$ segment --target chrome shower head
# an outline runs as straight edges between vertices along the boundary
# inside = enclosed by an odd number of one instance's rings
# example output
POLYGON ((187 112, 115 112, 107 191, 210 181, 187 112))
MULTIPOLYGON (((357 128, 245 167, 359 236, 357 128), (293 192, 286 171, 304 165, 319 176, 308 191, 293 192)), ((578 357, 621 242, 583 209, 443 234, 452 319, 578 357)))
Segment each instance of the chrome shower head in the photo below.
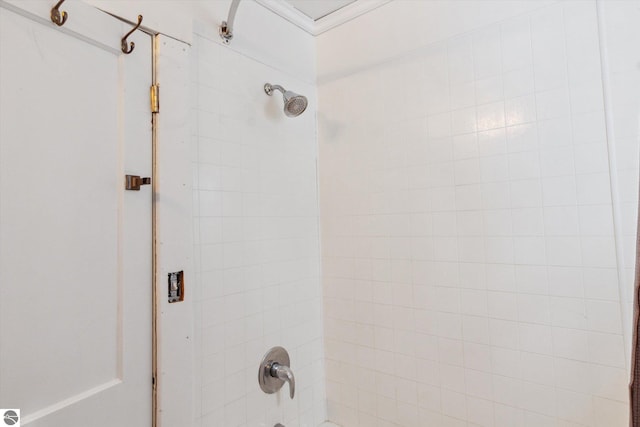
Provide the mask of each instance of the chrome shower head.
POLYGON ((265 93, 270 96, 272 95, 274 90, 279 90, 283 95, 285 115, 289 117, 297 117, 305 111, 308 105, 308 101, 306 97, 291 91, 285 90, 282 86, 266 83, 264 86, 265 93))

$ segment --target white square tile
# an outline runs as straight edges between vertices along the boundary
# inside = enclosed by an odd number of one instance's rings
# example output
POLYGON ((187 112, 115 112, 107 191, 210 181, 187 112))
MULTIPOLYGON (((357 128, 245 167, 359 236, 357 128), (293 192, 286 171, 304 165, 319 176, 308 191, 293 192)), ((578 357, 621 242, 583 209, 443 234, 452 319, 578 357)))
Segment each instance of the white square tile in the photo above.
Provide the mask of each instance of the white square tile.
POLYGON ((534 383, 550 386, 555 386, 556 381, 555 376, 554 358, 552 356, 526 352, 523 352, 521 356, 522 364, 522 376, 523 380, 534 383))
POLYGON ((455 191, 456 209, 463 210, 476 210, 481 209, 482 205, 482 201, 483 193, 479 185, 459 185, 461 186, 456 186, 455 191))
POLYGON ((455 181, 456 185, 462 185, 475 184, 480 183, 481 179, 480 162, 476 157, 475 159, 469 159, 459 160, 455 162, 455 181))
POLYGON ((535 124, 523 124, 508 127, 506 130, 507 137, 508 151, 513 153, 514 152, 531 151, 537 149, 539 145, 538 138, 538 133, 535 124))
POLYGON ((569 146, 572 144, 573 138, 572 130, 574 129, 569 121, 565 119, 552 119, 550 120, 538 120, 537 125, 538 139, 541 146, 547 146, 551 148, 557 148, 569 146))
POLYGON ((471 37, 467 36, 456 38, 448 42, 447 48, 448 52, 449 72, 450 80, 452 84, 472 81, 474 79, 473 50, 471 37))
POLYGON ((520 427, 524 426, 524 417, 523 410, 513 407, 505 405, 499 404, 494 404, 494 415, 495 423, 496 427, 520 427))
POLYGON ((550 265, 559 266, 582 266, 581 245, 579 237, 548 237, 546 240, 546 246, 547 260, 550 265))
POLYGON ((617 302, 606 301, 588 300, 586 303, 587 318, 588 328, 593 331, 617 334, 621 334, 622 330, 621 321, 620 306, 617 302))
POLYGON ((551 332, 552 330, 551 326, 525 323, 520 323, 519 326, 520 349, 526 352, 531 352, 550 355, 553 354, 554 346, 551 332))
POLYGON ((478 147, 477 135, 474 133, 465 134, 454 136, 452 140, 453 144, 454 159, 458 160, 463 159, 474 158, 479 156, 478 147))
POLYGON ((594 398, 594 403, 595 423, 600 424, 623 425, 629 418, 628 411, 629 413, 628 404, 611 400, 599 398, 594 398))
POLYGON ((485 265, 476 263, 457 263, 458 279, 458 284, 461 289, 486 289, 485 270, 485 265))
POLYGON ((560 358, 556 358, 554 361, 557 385, 562 388, 575 391, 582 391, 589 390, 593 381, 590 377, 590 372, 592 368, 589 363, 572 360, 560 358))
POLYGON ((464 350, 464 366, 469 369, 473 369, 484 372, 491 372, 491 347, 487 344, 481 344, 472 342, 468 342, 465 337, 464 350))
POLYGON ((476 33, 473 42, 475 75, 477 79, 493 76, 500 73, 501 69, 501 43, 500 32, 496 27, 476 33))
POLYGON ((509 264, 514 262, 514 245, 512 237, 488 237, 483 240, 485 240, 485 253, 486 251, 485 260, 489 263, 504 263, 509 264))
POLYGON ((603 111, 592 113, 575 114, 572 117, 573 139, 576 144, 601 143, 606 140, 606 126, 603 111))
POLYGON ((512 236, 513 231, 511 211, 507 209, 489 210, 485 209, 483 212, 483 216, 484 232, 486 236, 512 236))
MULTIPOLYGON (((465 361, 467 358, 466 347, 468 343, 475 343, 488 345, 490 340, 489 337, 489 322, 487 318, 483 316, 464 315, 462 319, 464 344, 465 348, 465 361)), ((486 311, 486 297, 483 309, 486 311)), ((465 363, 465 366, 469 366, 470 360, 469 363, 465 363)))
POLYGON ((564 147, 560 148, 554 148, 544 149, 540 151, 540 161, 541 175, 544 177, 548 177, 568 175, 573 175, 575 172, 575 159, 573 149, 570 147, 564 147))
POLYGON ((532 95, 527 95, 514 98, 510 98, 505 101, 505 109, 506 125, 510 126, 533 122, 536 120, 537 113, 536 102, 536 98, 532 95))
POLYGON ((491 156, 507 153, 506 144, 506 136, 505 129, 500 128, 493 130, 478 132, 478 140, 479 152, 481 156, 491 156))
POLYGON ((522 406, 523 390, 523 384, 521 380, 510 377, 497 375, 493 377, 494 385, 494 400, 499 403, 513 407, 522 406))
POLYGON ((576 84, 570 81, 570 97, 572 112, 575 114, 593 112, 595 111, 602 112, 604 107, 603 102, 603 94, 602 85, 592 80, 585 84, 576 84))
POLYGON ((627 375, 627 371, 624 369, 601 366, 595 366, 591 365, 590 367, 592 371, 591 384, 588 390, 596 396, 608 398, 618 401, 625 402, 627 399, 628 382, 627 375))
POLYGON ((516 236, 542 236, 544 232, 543 210, 539 208, 519 208, 510 210, 513 223, 513 234, 516 236))
POLYGON ((462 312, 474 316, 487 316, 487 292, 485 291, 469 289, 462 289, 460 296, 460 308, 462 312))
POLYGON ((534 93, 534 81, 533 68, 527 67, 513 70, 503 73, 503 89, 505 98, 513 98, 525 95, 529 95, 534 93))
POLYGON ((482 215, 481 211, 465 211, 463 212, 458 212, 456 215, 456 227, 458 236, 478 236, 482 235, 483 226, 483 222, 482 215))
POLYGON ((532 64, 531 40, 530 25, 528 17, 521 17, 523 18, 509 20, 501 25, 502 57, 502 65, 503 71, 512 70, 533 65, 532 64))
POLYGON ((618 286, 617 270, 612 268, 607 269, 599 268, 592 268, 590 269, 585 269, 584 276, 584 295, 589 298, 608 300, 617 300, 620 298, 618 286))
POLYGON ((477 127, 478 131, 483 131, 505 127, 505 109, 504 102, 496 102, 489 104, 479 105, 476 110, 477 118, 477 127))
POLYGON ((541 237, 514 237, 515 255, 515 261, 517 264, 532 265, 540 265, 546 263, 546 258, 545 239, 541 237))
POLYGON ((453 111, 451 114, 451 123, 452 134, 455 135, 465 134, 474 132, 477 130, 476 115, 476 108, 471 107, 467 108, 453 111))
MULTIPOLYGON (((492 388, 491 373, 468 369, 464 369, 465 377, 465 390, 467 394, 482 399, 492 399, 492 388)), ((491 404, 489 404, 487 408, 492 409, 491 404)), ((492 414, 491 410, 488 414, 492 414)), ((491 416, 486 418, 492 418, 491 416)))
POLYGON ((490 77, 480 79, 475 81, 476 104, 485 104, 495 102, 504 98, 503 90, 502 77, 499 75, 495 75, 490 77))
POLYGON ((589 344, 589 336, 588 332, 579 330, 554 327, 553 330, 553 345, 554 355, 561 357, 575 360, 588 361, 590 353, 589 344))
MULTIPOLYGON (((522 363, 522 353, 518 350, 496 347, 491 347, 491 357, 493 373, 505 377, 520 378, 522 363)), ((499 380, 496 377, 494 381, 499 380)))
POLYGON ((616 268, 616 257, 615 240, 611 237, 584 237, 581 240, 581 244, 583 265, 587 267, 616 268))
MULTIPOLYGON (((513 350, 519 349, 519 339, 518 322, 498 319, 490 319, 490 344, 495 347, 500 347, 513 350)), ((494 362, 494 370, 500 365, 494 362)))
POLYGON ((476 105, 475 89, 473 81, 468 81, 466 82, 461 82, 457 84, 452 84, 450 88, 451 104, 451 109, 459 109, 476 105))
POLYGON ((452 128, 451 119, 451 113, 443 113, 434 115, 428 117, 427 126, 428 130, 428 134, 430 138, 440 138, 445 137, 451 135, 452 128))
POLYGON ((579 235, 579 230, 578 210, 577 206, 561 206, 557 207, 544 207, 544 231, 547 236, 575 236, 579 235))
POLYGON ((583 300, 574 298, 560 297, 551 297, 551 322, 553 326, 578 329, 585 329, 587 325, 587 317, 585 303, 583 300))
POLYGON ((509 165, 507 156, 502 155, 498 156, 486 157, 480 159, 481 177, 482 182, 488 182, 507 181, 509 174, 509 165))
POLYGON ((542 324, 550 324, 551 318, 551 311, 549 298, 544 295, 536 295, 518 294, 517 300, 518 319, 523 322, 542 324))
POLYGON ((513 293, 488 291, 487 295, 488 313, 491 318, 509 320, 513 321, 518 320, 518 315, 517 294, 513 293))
POLYGON ((537 413, 547 415, 554 418, 556 414, 556 407, 557 393, 554 387, 532 383, 524 382, 523 387, 523 392, 522 396, 523 402, 523 408, 537 413))
POLYGON ((581 174, 585 174, 603 172, 607 172, 609 168, 607 146, 601 143, 578 145, 574 146, 576 173, 581 174))
POLYGON ((457 392, 444 389, 442 391, 442 412, 443 414, 460 420, 466 418, 466 400, 464 394, 457 392))
POLYGON ((508 182, 498 182, 494 183, 486 183, 481 185, 482 197, 482 206, 486 209, 500 209, 509 208, 511 205, 511 201, 510 186, 508 182))
POLYGON ((580 204, 598 204, 611 203, 611 190, 608 175, 608 173, 598 173, 596 174, 582 174, 576 176, 576 183, 578 202, 580 204))
POLYGON ((549 286, 548 269, 546 265, 539 266, 531 265, 519 265, 515 267, 517 289, 519 293, 542 295, 549 295, 549 286))
POLYGON ((592 396, 585 393, 578 393, 570 391, 558 390, 557 392, 558 404, 558 417, 562 419, 585 425, 592 422, 594 414, 592 396))
POLYGON ((567 117, 571 114, 571 110, 568 91, 566 87, 542 92, 537 92, 535 96, 536 113, 539 120, 547 120, 567 117))
POLYGON ((543 200, 544 206, 569 206, 577 204, 577 195, 576 178, 573 176, 560 176, 558 177, 542 178, 543 196, 543 200))
POLYGON ((537 151, 526 151, 528 152, 511 153, 509 156, 509 175, 511 180, 528 180, 538 178, 540 177, 540 165, 537 151))
POLYGON ((440 338, 438 339, 439 357, 439 361, 450 370, 452 379, 448 380, 446 374, 442 376, 442 385, 453 390, 463 390, 464 386, 463 370, 462 370, 464 354, 462 341, 440 338), (450 381, 449 386, 447 386, 447 381, 450 381))
POLYGON ((605 333, 591 332, 588 334, 589 360, 594 363, 603 364, 608 366, 622 368, 624 367, 623 344, 623 339, 621 335, 605 333))
POLYGON ((585 294, 583 279, 583 272, 581 268, 576 267, 554 266, 550 266, 548 269, 550 289, 550 295, 579 298, 583 298, 585 294))
POLYGON ((514 208, 537 207, 541 205, 543 193, 543 188, 539 179, 527 179, 526 180, 512 181, 510 186, 511 206, 514 208))

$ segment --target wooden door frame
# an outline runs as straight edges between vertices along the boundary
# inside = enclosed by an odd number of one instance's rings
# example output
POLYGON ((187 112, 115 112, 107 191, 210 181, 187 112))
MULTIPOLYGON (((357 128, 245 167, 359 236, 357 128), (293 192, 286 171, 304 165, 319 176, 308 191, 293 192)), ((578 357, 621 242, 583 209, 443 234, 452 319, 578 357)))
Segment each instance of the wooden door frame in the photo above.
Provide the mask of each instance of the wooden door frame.
MULTIPOLYGON (((152 114, 152 204, 152 262, 153 266, 152 307, 152 379, 152 427, 192 426, 196 407, 194 392, 195 375, 195 322, 194 301, 197 297, 193 232, 192 154, 190 118, 192 104, 190 98, 190 67, 191 45, 143 25, 140 30, 152 36, 152 84, 160 87, 160 112, 152 114), (168 304, 167 272, 184 271, 185 291, 185 302, 168 304)), ((116 18, 131 24, 135 23, 106 11, 116 18)))
MULTIPOLYGON (((152 329, 151 333, 152 337, 152 427, 158 427, 158 330, 157 323, 159 298, 158 297, 157 240, 157 199, 156 195, 158 190, 157 181, 157 166, 158 112, 154 112, 152 108, 151 116, 152 114, 152 285, 152 329)), ((158 34, 156 33, 151 35, 152 43, 152 87, 158 87, 157 77, 158 57, 158 34)), ((150 107, 152 102, 150 99, 150 107)))
MULTIPOLYGON (((196 288, 193 242, 193 216, 191 150, 189 118, 191 107, 189 98, 190 80, 189 74, 191 46, 187 43, 162 34, 143 25, 139 29, 152 37, 152 84, 160 88, 160 110, 152 115, 152 281, 152 377, 152 427, 191 426, 194 413, 194 360, 195 356, 194 341, 195 330, 193 301, 196 288), (168 304, 167 272, 184 271, 185 283, 185 301, 173 304, 168 304), (184 420, 185 414, 189 414, 189 420, 184 420)), ((133 21, 111 14, 116 18, 135 26, 133 21)))
POLYGON ((160 87, 160 112, 154 115, 153 180, 154 250, 153 254, 154 272, 154 312, 153 327, 154 345, 153 349, 155 384, 154 401, 154 427, 191 426, 194 416, 194 359, 196 355, 194 349, 194 302, 196 298, 196 281, 194 264, 192 166, 190 114, 192 105, 190 101, 190 65, 191 45, 156 32, 154 36, 153 62, 154 68, 153 82, 160 87), (168 272, 184 271, 185 300, 177 303, 168 303, 168 272))
MULTIPOLYGON (((151 117, 151 141, 152 171, 151 176, 152 204, 151 223, 152 231, 151 236, 152 240, 151 245, 152 268, 151 281, 152 314, 151 325, 152 355, 151 365, 152 385, 151 395, 152 401, 152 422, 151 427, 159 427, 158 382, 158 323, 159 305, 157 250, 157 193, 158 189, 157 180, 157 152, 158 130, 158 112, 152 110, 151 92, 149 102, 151 117)), ((137 29, 150 36, 151 48, 151 91, 153 87, 158 85, 158 52, 159 32, 153 30, 146 26, 141 26, 137 29)), ((137 26, 137 23, 104 10, 102 11, 118 20, 125 22, 133 26, 137 26)))

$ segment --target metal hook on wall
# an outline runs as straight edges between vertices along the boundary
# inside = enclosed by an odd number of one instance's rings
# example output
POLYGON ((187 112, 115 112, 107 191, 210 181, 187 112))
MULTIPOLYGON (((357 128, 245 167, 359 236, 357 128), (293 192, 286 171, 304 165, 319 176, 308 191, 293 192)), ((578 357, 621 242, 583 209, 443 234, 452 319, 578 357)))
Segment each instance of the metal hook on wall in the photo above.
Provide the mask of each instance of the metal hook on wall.
POLYGON ((60 12, 59 8, 65 0, 61 0, 51 9, 50 18, 51 16, 51 21, 57 25, 57 26, 61 26, 64 25, 67 20, 68 16, 67 12, 65 11, 60 12))
POLYGON ((126 54, 130 54, 134 49, 135 47, 135 43, 133 42, 128 43, 127 38, 140 27, 141 23, 142 23, 143 17, 142 15, 138 15, 138 21, 137 25, 135 25, 133 29, 123 36, 121 40, 121 48, 122 52, 126 54))

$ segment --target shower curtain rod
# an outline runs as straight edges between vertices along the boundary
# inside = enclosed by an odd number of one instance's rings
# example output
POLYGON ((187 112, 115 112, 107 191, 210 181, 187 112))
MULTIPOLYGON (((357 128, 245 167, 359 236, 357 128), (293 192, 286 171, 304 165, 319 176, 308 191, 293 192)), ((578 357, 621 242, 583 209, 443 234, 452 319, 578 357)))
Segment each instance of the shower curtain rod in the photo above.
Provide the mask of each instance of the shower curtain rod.
POLYGON ((232 0, 229 12, 228 18, 226 21, 222 21, 221 25, 219 29, 219 33, 225 44, 229 44, 233 36, 233 25, 235 18, 236 13, 240 2, 240 0, 232 0))

